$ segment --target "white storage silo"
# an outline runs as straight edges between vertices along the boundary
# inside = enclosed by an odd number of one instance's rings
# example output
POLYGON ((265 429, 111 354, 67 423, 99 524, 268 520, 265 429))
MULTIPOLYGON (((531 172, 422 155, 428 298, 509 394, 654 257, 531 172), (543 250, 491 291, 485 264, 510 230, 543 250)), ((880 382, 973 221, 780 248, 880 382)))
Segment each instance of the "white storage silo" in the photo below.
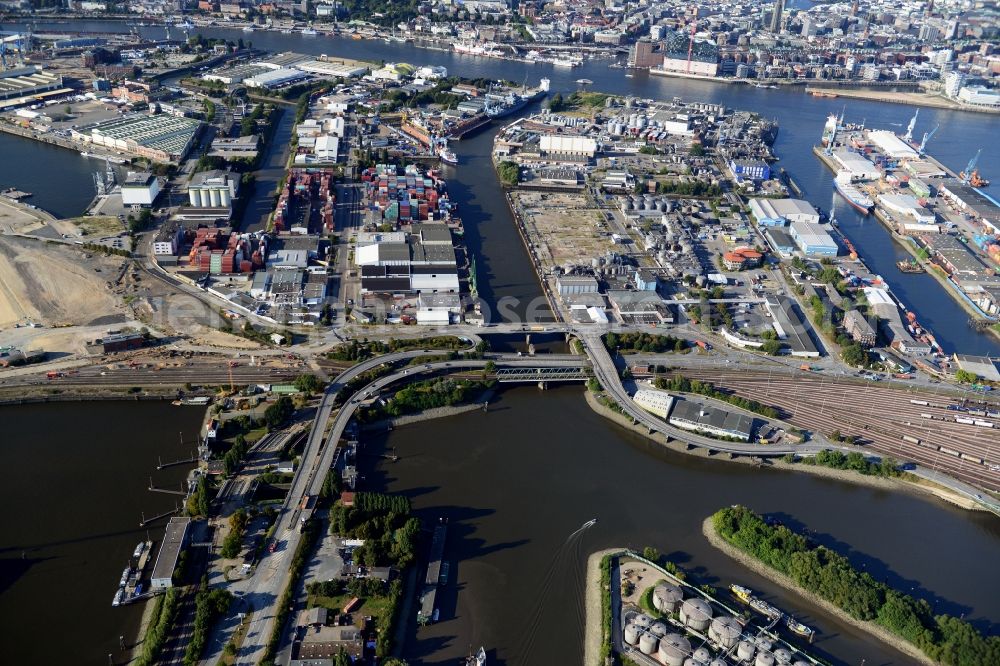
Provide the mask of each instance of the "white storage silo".
POLYGON ((644 654, 651 655, 657 648, 659 642, 656 636, 647 632, 645 632, 639 636, 639 648, 644 654))
POLYGON ((628 623, 624 629, 624 640, 629 644, 634 645, 638 642, 640 630, 634 623, 628 623))
POLYGON ((693 652, 692 658, 701 663, 707 665, 710 660, 711 662, 712 656, 710 651, 704 647, 700 647, 693 652))
POLYGON ((736 645, 739 640, 742 633, 742 628, 736 619, 730 616, 721 616, 712 620, 708 634, 709 638, 725 648, 728 649, 736 645))
POLYGON ((638 627, 644 630, 650 626, 653 621, 651 617, 643 613, 639 613, 632 617, 631 621, 638 627))
POLYGON ((758 653, 756 658, 754 662, 754 666, 774 666, 775 662, 774 656, 770 652, 762 651, 758 653))
POLYGON ((652 595, 652 602, 654 607, 661 612, 665 614, 672 614, 677 612, 678 607, 683 599, 683 593, 679 587, 668 583, 666 583, 655 586, 652 595))
POLYGON ((658 659, 667 666, 682 666, 685 659, 691 651, 690 643, 688 639, 678 634, 670 634, 660 639, 657 655, 658 659))
POLYGON ((743 640, 738 644, 736 652, 737 659, 742 662, 747 662, 752 659, 756 651, 756 647, 752 642, 743 640))
POLYGON ((665 636, 667 632, 667 627, 664 623, 659 621, 654 621, 650 626, 647 631, 652 634, 658 638, 665 636))
POLYGON ((200 207, 200 201, 199 190, 195 189, 189 189, 189 202, 192 207, 200 207))
POLYGON ((684 601, 681 607, 679 616, 681 621, 687 626, 699 632, 704 632, 708 627, 713 614, 711 607, 707 602, 699 598, 691 598, 684 601))
POLYGON ((792 660, 792 655, 787 649, 783 648, 778 648, 773 651, 774 658, 778 664, 787 665, 791 664, 792 660))
POLYGON ((220 193, 221 197, 221 201, 220 202, 223 207, 228 207, 231 203, 232 200, 230 190, 227 188, 223 188, 220 193))
POLYGON ((221 203, 221 197, 220 190, 216 188, 209 189, 210 205, 213 207, 219 207, 221 203))

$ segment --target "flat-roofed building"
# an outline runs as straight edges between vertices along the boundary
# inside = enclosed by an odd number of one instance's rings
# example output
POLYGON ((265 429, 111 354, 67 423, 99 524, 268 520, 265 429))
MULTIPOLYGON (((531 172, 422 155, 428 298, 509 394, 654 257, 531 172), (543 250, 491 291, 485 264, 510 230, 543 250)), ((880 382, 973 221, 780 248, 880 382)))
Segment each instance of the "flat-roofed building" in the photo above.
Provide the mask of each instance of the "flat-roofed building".
POLYGON ((633 395, 633 400, 638 406, 647 411, 662 418, 666 419, 671 410, 674 400, 673 396, 663 391, 648 389, 640 389, 633 395))
POLYGON ((958 354, 956 353, 953 358, 961 369, 976 375, 984 380, 995 382, 1000 382, 1000 369, 998 369, 996 361, 987 356, 979 356, 958 354))
POLYGON ((188 543, 189 529, 191 521, 190 517, 176 517, 171 517, 166 527, 164 538, 160 546, 151 576, 151 589, 158 589, 168 588, 173 586, 172 576, 177 564, 180 554, 188 543))
POLYGON ((72 136, 76 139, 161 162, 177 162, 184 158, 192 146, 201 127, 201 121, 164 114, 135 114, 120 118, 116 118, 87 127, 72 131, 72 136))
POLYGON ((123 205, 131 207, 147 207, 151 206, 159 194, 160 188, 159 180, 152 173, 144 172, 129 172, 121 186, 121 195, 123 205))
POLYGON ((778 336, 790 349, 791 355, 801 357, 819 357, 819 352, 809 335, 810 328, 796 307, 794 302, 788 296, 778 296, 770 295, 766 297, 765 304, 766 309, 771 314, 772 324, 778 336))
POLYGON ((598 282, 593 276, 585 275, 561 275, 556 279, 558 291, 560 295, 569 295, 589 293, 598 293, 598 282))
POLYGON ((790 224, 790 235, 803 253, 807 255, 834 256, 838 255, 838 246, 832 237, 821 225, 811 222, 796 221, 790 224))
POLYGON ((668 421, 672 425, 685 430, 704 433, 718 437, 726 437, 748 442, 752 434, 753 424, 753 419, 742 414, 731 412, 714 407, 685 400, 675 400, 668 421))

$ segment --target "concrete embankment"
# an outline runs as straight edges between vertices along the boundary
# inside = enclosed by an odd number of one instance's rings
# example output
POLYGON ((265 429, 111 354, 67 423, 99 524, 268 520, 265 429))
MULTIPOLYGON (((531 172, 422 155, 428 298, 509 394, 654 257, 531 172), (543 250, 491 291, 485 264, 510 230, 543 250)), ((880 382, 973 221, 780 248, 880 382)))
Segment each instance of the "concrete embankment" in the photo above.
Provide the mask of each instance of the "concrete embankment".
POLYGON ((841 621, 868 633, 917 662, 931 666, 937 663, 911 644, 872 622, 855 619, 832 603, 801 587, 789 577, 769 567, 758 560, 725 541, 716 531, 711 516, 703 521, 702 532, 711 545, 752 571, 799 595, 841 621))
POLYGON ((979 108, 963 105, 935 94, 915 91, 895 91, 860 89, 820 87, 806 87, 807 92, 815 92, 834 95, 839 97, 870 100, 934 108, 992 114, 997 114, 998 110, 983 108, 979 108))
POLYGON ((588 406, 600 415, 633 432, 649 439, 659 445, 676 452, 701 458, 739 464, 805 473, 830 479, 867 487, 886 490, 928 494, 961 508, 974 511, 982 511, 986 510, 971 499, 929 482, 862 475, 856 472, 802 463, 789 463, 777 458, 763 459, 754 457, 740 456, 731 457, 724 454, 710 454, 702 448, 697 447, 690 449, 682 442, 675 440, 667 442, 662 435, 651 434, 646 427, 632 423, 632 419, 602 404, 593 392, 587 391, 585 396, 588 406))

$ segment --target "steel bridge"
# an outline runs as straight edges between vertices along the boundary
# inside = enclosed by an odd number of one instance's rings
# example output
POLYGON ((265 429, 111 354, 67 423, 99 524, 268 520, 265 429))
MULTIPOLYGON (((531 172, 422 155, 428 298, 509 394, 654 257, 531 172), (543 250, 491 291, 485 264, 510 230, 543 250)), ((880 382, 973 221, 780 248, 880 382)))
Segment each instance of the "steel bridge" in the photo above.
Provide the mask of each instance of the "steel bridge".
POLYGON ((591 376, 587 368, 581 367, 508 367, 496 369, 496 379, 501 383, 524 382, 574 381, 587 381, 591 376))

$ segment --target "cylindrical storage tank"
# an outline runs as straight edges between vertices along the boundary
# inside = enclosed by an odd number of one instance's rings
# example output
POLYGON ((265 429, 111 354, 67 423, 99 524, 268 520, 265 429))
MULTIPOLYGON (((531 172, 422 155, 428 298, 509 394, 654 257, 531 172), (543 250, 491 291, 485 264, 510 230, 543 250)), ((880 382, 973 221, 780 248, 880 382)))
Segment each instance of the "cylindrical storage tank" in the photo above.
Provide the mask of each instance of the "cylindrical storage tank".
POLYGON ((798 660, 794 662, 792 666, 810 666, 808 663, 802 660, 798 660))
POLYGON ((693 652, 692 658, 701 663, 706 664, 712 659, 712 653, 704 647, 700 647, 693 652))
POLYGON ((742 632, 742 628, 735 618, 728 616, 722 616, 714 619, 711 623, 708 634, 709 638, 717 643, 727 650, 738 643, 742 632))
POLYGON ((214 189, 209 190, 210 202, 212 207, 219 207, 221 202, 220 190, 212 188, 214 189))
POLYGON ((228 189, 224 189, 220 191, 221 199, 221 205, 225 207, 231 205, 231 194, 228 189))
POLYGON ((688 639, 678 634, 670 634, 660 639, 657 654, 659 660, 668 666, 682 666, 686 656, 690 653, 691 649, 690 643, 688 639))
POLYGON ((628 623, 624 629, 624 639, 628 644, 634 645, 638 642, 639 636, 639 627, 638 629, 634 623, 628 623))
POLYGON ((651 625, 653 621, 651 617, 643 613, 639 613, 632 617, 631 622, 641 629, 646 629, 651 625))
POLYGON ((738 661, 745 662, 753 658, 756 651, 755 645, 749 641, 740 641, 737 647, 736 654, 738 661))
POLYGON ((665 614, 672 614, 677 612, 678 607, 683 599, 683 593, 679 587, 668 583, 655 586, 652 595, 652 603, 656 609, 665 614))
POLYGON ((729 666, 727 662, 720 658, 716 658, 711 661, 708 666, 729 666))
POLYGON ((665 636, 667 632, 667 628, 665 624, 661 622, 657 621, 652 623, 647 630, 658 638, 665 636))
POLYGON ((650 633, 645 632, 639 636, 639 648, 644 654, 651 655, 657 649, 658 643, 657 637, 650 633))
POLYGON ((192 207, 198 207, 200 200, 198 190, 190 189, 189 192, 189 202, 192 207))
POLYGON ((754 666, 774 666, 775 662, 774 656, 770 652, 762 651, 758 653, 756 658, 754 662, 754 666))
POLYGON ((713 614, 710 605, 702 599, 698 598, 691 598, 684 601, 681 606, 680 613, 680 620, 687 626, 699 632, 704 632, 708 627, 713 614))
POLYGON ((757 637, 755 640, 758 649, 762 651, 771 651, 773 644, 770 640, 762 637, 757 637))
POLYGON ((778 648, 773 651, 774 658, 778 664, 787 665, 791 664, 792 659, 792 655, 787 649, 783 648, 778 648))
POLYGON ((685 660, 683 666, 707 666, 705 662, 696 659, 692 657, 685 660))

